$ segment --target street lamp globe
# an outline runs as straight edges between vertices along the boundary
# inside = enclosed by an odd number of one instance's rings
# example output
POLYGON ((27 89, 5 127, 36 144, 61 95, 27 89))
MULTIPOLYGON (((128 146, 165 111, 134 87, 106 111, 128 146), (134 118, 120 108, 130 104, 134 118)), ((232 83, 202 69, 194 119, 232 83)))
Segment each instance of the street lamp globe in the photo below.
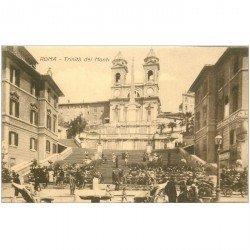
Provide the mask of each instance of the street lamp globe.
POLYGON ((221 145, 222 143, 222 136, 221 135, 217 135, 215 138, 215 145, 221 145))

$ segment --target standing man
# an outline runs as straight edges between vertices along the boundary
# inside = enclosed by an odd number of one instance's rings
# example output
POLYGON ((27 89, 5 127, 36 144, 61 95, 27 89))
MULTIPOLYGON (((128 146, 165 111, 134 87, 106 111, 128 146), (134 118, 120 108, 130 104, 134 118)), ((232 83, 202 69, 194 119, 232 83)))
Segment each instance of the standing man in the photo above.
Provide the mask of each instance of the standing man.
POLYGON ((128 165, 128 152, 126 152, 125 157, 124 161, 125 159, 125 167, 129 166, 128 165))
MULTIPOLYGON (((13 182, 17 184, 21 184, 19 177, 19 174, 16 174, 14 171, 13 176, 13 182)), ((17 188, 15 188, 15 194, 13 195, 18 196, 19 194, 19 192, 17 188)))
POLYGON ((74 195, 76 185, 76 181, 74 176, 73 173, 70 173, 69 179, 70 189, 70 194, 73 195, 74 195))
POLYGON ((127 198, 126 187, 123 188, 122 197, 122 202, 124 202, 126 200, 127 203, 127 198))
POLYGON ((177 196, 176 187, 174 179, 173 175, 172 177, 171 175, 170 179, 165 188, 165 193, 168 197, 169 204, 170 203, 175 203, 176 201, 177 196))
POLYGON ((115 159, 115 163, 117 169, 118 167, 118 156, 116 154, 115 159))
POLYGON ((110 186, 110 185, 107 185, 106 188, 106 195, 110 196, 110 202, 112 197, 110 186))
POLYGON ((200 202, 198 196, 198 194, 197 189, 195 184, 193 183, 190 188, 187 195, 188 201, 192 203, 200 202))

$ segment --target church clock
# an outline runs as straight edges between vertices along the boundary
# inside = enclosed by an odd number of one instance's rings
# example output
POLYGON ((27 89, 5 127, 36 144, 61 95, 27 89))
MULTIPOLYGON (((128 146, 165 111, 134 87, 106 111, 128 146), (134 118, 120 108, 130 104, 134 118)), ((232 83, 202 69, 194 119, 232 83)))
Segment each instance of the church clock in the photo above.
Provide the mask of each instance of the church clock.
POLYGON ((117 99, 120 95, 120 90, 116 89, 114 92, 114 95, 117 99))
POLYGON ((147 91, 146 91, 148 96, 152 96, 154 93, 154 92, 153 88, 148 88, 147 91))

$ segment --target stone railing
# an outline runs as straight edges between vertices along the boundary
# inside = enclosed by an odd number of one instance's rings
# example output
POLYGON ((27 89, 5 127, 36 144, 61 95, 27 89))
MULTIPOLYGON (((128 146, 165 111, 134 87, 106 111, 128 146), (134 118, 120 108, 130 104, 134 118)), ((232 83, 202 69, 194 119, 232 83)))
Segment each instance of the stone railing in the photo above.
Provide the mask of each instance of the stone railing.
POLYGON ((181 148, 179 148, 179 151, 182 156, 187 162, 187 163, 189 166, 193 166, 193 167, 197 166, 197 162, 198 163, 202 165, 206 164, 206 162, 197 156, 192 154, 189 154, 185 149, 181 148))
POLYGON ((48 157, 45 159, 39 162, 39 164, 43 166, 48 164, 50 161, 53 162, 60 160, 63 160, 72 153, 72 149, 71 147, 67 147, 65 150, 60 153, 51 155, 52 156, 48 157))
POLYGON ((79 137, 79 135, 76 135, 74 138, 74 142, 76 143, 78 147, 82 147, 82 145, 81 141, 79 137))
MULTIPOLYGON (((69 147, 65 149, 65 150, 60 153, 54 154, 39 162, 38 164, 42 166, 49 164, 50 161, 54 162, 59 160, 63 160, 72 153, 72 148, 69 147)), ((19 174, 21 178, 29 173, 30 169, 30 168, 33 163, 32 161, 28 162, 23 162, 14 166, 11 167, 11 170, 14 171, 19 174)))
POLYGON ((27 175, 27 171, 28 173, 31 166, 34 163, 32 162, 22 162, 22 163, 15 165, 11 167, 11 171, 15 171, 17 173, 21 176, 25 175, 26 173, 27 175))

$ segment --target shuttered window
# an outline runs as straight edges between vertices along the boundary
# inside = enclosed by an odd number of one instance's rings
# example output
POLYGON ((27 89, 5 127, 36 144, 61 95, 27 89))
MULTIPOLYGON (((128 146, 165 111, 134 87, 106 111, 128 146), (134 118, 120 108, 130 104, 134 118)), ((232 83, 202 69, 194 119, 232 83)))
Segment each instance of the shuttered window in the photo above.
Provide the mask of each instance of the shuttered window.
POLYGON ((11 67, 10 72, 10 82, 13 83, 19 87, 20 85, 20 70, 16 69, 13 67, 11 67))
POLYGON ((17 117, 19 117, 19 102, 16 101, 12 99, 10 99, 10 111, 9 109, 10 115, 17 117))
POLYGON ((31 110, 30 113, 30 123, 36 125, 38 125, 38 112, 37 112, 33 110, 31 110))
POLYGON ((49 152, 50 152, 50 141, 47 140, 46 143, 46 151, 49 152))
POLYGON ((37 139, 33 138, 30 138, 30 149, 32 150, 36 150, 37 152, 37 139))
POLYGON ((9 145, 16 146, 18 146, 18 134, 16 132, 10 131, 9 134, 9 145))

